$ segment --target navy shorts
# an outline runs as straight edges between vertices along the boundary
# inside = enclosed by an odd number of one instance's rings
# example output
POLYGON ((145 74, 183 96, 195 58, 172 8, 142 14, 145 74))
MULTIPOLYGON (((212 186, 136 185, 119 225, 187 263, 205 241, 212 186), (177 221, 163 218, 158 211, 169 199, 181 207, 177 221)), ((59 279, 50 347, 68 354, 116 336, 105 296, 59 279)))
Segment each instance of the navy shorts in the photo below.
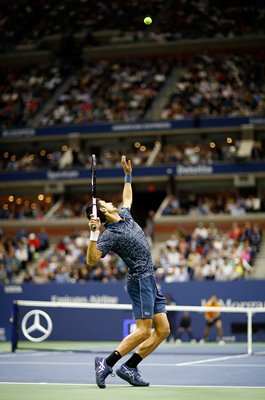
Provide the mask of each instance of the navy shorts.
POLYGON ((135 319, 153 319, 154 314, 166 312, 166 300, 165 298, 156 286, 155 278, 152 274, 142 278, 138 278, 131 276, 128 277, 127 282, 127 290, 132 302, 133 314, 135 319))
POLYGON ((217 317, 212 321, 210 322, 211 321, 207 321, 206 325, 209 327, 212 327, 217 321, 221 319, 221 317, 219 316, 217 317))

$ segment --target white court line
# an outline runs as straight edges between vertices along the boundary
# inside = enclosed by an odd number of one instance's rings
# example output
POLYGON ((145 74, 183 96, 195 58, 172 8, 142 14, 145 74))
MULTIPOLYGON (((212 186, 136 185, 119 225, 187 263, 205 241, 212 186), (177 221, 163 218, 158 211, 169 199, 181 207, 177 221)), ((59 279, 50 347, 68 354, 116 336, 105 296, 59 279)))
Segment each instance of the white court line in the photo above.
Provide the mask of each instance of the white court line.
POLYGON ((254 352, 254 355, 265 355, 265 351, 257 351, 259 352, 254 352))
POLYGON ((0 365, 13 365, 11 364, 20 365, 62 365, 66 366, 83 365, 87 366, 92 365, 94 365, 94 363, 78 362, 51 362, 33 361, 0 361, 0 365))
POLYGON ((242 358, 249 357, 249 354, 241 354, 243 355, 228 356, 215 358, 199 360, 195 361, 191 361, 182 363, 177 363, 176 366, 180 366, 191 365, 197 364, 210 363, 215 361, 228 360, 236 358, 242 358))
MULTIPOLYGON (((173 388, 216 388, 221 389, 219 388, 236 389, 265 389, 265 386, 230 386, 200 385, 151 385, 150 388, 152 387, 173 388)), ((64 383, 59 383, 37 382, 38 383, 30 382, 1 382, 0 380, 0 384, 7 385, 47 385, 56 386, 54 385, 63 386, 88 386, 97 387, 96 384, 92 384, 64 383)), ((110 384, 107 386, 114 387, 124 387, 128 388, 128 384, 110 384)))

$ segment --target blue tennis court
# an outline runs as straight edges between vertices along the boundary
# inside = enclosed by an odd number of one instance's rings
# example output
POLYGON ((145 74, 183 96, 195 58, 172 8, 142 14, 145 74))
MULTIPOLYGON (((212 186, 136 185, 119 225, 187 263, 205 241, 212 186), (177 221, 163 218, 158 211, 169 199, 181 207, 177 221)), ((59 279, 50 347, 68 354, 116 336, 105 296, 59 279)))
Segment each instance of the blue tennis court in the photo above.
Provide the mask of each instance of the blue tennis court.
MULTIPOLYGON (((229 344, 222 346, 211 344, 183 344, 179 345, 164 343, 140 364, 140 369, 144 378, 149 381, 151 386, 164 385, 175 386, 240 387, 256 387, 265 388, 265 345, 255 345, 254 355, 246 355, 246 346, 238 344, 229 344)), ((0 370, 1 382, 61 384, 82 384, 95 385, 94 372, 94 357, 98 355, 105 356, 114 348, 113 344, 98 345, 91 347, 87 345, 76 350, 70 349, 62 351, 54 350, 37 351, 33 350, 19 350, 15 353, 0 353, 0 370)), ((107 378, 107 385, 128 385, 116 376, 107 378)))

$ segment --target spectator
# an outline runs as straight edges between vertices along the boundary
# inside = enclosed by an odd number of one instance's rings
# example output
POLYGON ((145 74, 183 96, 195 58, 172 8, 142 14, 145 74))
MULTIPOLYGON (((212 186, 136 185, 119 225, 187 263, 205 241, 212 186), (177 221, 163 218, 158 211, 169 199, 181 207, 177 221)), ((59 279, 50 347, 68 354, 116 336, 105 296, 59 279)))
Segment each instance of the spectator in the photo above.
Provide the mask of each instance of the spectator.
POLYGON ((27 243, 25 239, 18 242, 18 246, 16 250, 15 251, 15 256, 19 263, 19 269, 24 270, 26 270, 27 264, 27 263, 29 260, 29 253, 27 243))
MULTIPOLYGON (((215 326, 217 330, 219 343, 221 345, 225 343, 223 339, 223 331, 221 317, 221 313, 217 311, 209 311, 205 312, 205 322, 206 324, 201 342, 207 342, 209 339, 209 334, 212 327, 215 326)), ((210 298, 205 305, 207 307, 217 307, 215 308, 221 307, 221 303, 218 301, 217 296, 213 294, 210 298)))
POLYGON ((188 337, 191 343, 195 343, 196 341, 193 336, 191 324, 191 318, 189 313, 187 312, 183 312, 180 322, 177 335, 176 343, 180 343, 182 342, 182 338, 184 333, 187 332, 188 337))
POLYGON ((48 235, 45 229, 46 228, 42 228, 39 234, 38 233, 39 246, 39 250, 42 251, 46 250, 49 246, 49 240, 48 235))
POLYGON ((7 273, 4 266, 4 264, 0 259, 0 282, 1 284, 5 284, 8 283, 8 278, 7 273))

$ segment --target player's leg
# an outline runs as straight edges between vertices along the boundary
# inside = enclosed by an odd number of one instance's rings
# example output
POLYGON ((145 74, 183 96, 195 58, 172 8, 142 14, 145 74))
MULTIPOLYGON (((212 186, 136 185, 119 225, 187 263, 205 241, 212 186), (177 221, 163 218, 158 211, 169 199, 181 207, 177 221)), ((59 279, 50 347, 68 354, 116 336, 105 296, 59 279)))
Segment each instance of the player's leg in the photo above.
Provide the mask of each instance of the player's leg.
POLYGON ((138 348, 136 353, 140 355, 142 359, 146 357, 150 354, 158 347, 160 343, 164 341, 168 335, 169 335, 170 331, 169 325, 166 313, 158 313, 160 314, 155 314, 153 320, 153 325, 154 329, 150 337, 140 344, 139 348, 138 348))
POLYGON ((120 353, 122 357, 138 346, 140 344, 148 339, 151 335, 152 323, 152 319, 137 319, 136 322, 136 329, 126 337, 122 340, 122 341, 118 346, 116 350, 120 353))
MULTIPOLYGON (((139 363, 159 345, 170 333, 170 328, 166 313, 166 299, 159 291, 156 285, 153 275, 151 275, 131 283, 128 286, 128 292, 132 300, 133 306, 133 312, 137 321, 139 328, 145 327, 144 334, 139 335, 142 339, 145 335, 145 340, 142 341, 137 350, 126 363, 121 366, 116 372, 118 376, 125 380, 134 386, 147 386, 150 384, 143 381, 137 367, 139 363), (152 322, 153 322, 154 329, 151 334, 152 322), (147 317, 152 316, 152 321, 147 317)), ((124 349, 121 346, 120 349, 123 353, 124 349)))
POLYGON ((187 328, 187 332, 189 339, 191 342, 195 342, 195 340, 193 336, 192 328, 190 326, 188 327, 187 328))
POLYGON ((168 316, 168 320, 170 328, 170 333, 166 339, 166 340, 168 343, 171 339, 172 337, 173 341, 175 340, 177 335, 176 330, 175 313, 170 311, 167 315, 168 316))
POLYGON ((145 288, 147 295, 150 290, 152 294, 153 318, 153 325, 154 329, 150 337, 141 344, 137 350, 137 354, 144 358, 155 350, 158 345, 167 338, 170 333, 170 327, 166 311, 166 299, 159 290, 156 285, 155 278, 151 275, 147 281, 146 279, 144 290, 145 288))
MULTIPOLYGON (((149 386, 149 383, 144 381, 141 377, 137 367, 140 362, 147 356, 155 350, 158 346, 168 335, 170 331, 167 317, 165 313, 154 314, 153 325, 154 329, 150 336, 144 341, 140 344, 137 350, 125 364, 122 364, 120 368, 116 371, 117 375, 128 382, 134 386, 149 386)), ((122 352, 124 348, 120 348, 122 352)))
MULTIPOLYGON (((138 345, 143 342, 146 342, 151 335, 152 321, 151 319, 136 319, 136 329, 131 334, 124 338, 117 348, 117 351, 123 356, 130 352, 132 350, 138 345)), ((142 361, 143 357, 136 351, 125 363, 121 365, 119 369, 115 372, 118 376, 129 383, 134 386, 149 386, 149 383, 144 381, 141 376, 137 368, 138 364, 142 361)))
POLYGON ((153 276, 149 276, 142 285, 142 290, 148 295, 144 298, 148 304, 149 301, 149 310, 152 306, 153 320, 153 325, 154 329, 152 333, 145 341, 141 343, 136 353, 143 358, 144 358, 154 351, 162 341, 164 341, 170 333, 170 327, 166 311, 166 299, 162 294, 157 287, 153 276), (152 302, 150 304, 150 296, 152 302))
MULTIPOLYGON (((106 359, 102 358, 96 358, 95 362, 96 370, 96 379, 98 386, 104 388, 105 386, 105 378, 112 373, 112 368, 121 358, 147 339, 151 334, 152 322, 154 305, 153 294, 153 289, 149 283, 150 277, 139 279, 135 277, 129 277, 127 283, 127 290, 132 302, 133 312, 136 322, 136 330, 122 340, 122 341, 115 350, 106 359)), ((123 364, 117 373, 119 376, 128 381, 126 371, 127 371, 129 375, 133 377, 133 381, 129 383, 134 385, 145 386, 149 385, 140 379, 136 366, 131 372, 128 368, 131 368, 127 365, 123 364), (121 376, 124 371, 125 377, 121 376)), ((142 359, 140 356, 134 353, 130 360, 128 360, 129 364, 137 365, 142 359)))
POLYGON ((215 323, 218 334, 219 339, 219 343, 221 344, 225 343, 223 341, 223 333, 222 322, 219 318, 215 323))
POLYGON ((183 326, 180 325, 178 329, 178 334, 176 340, 176 342, 180 343, 182 342, 182 338, 184 331, 184 330, 183 326))
POLYGON ((208 341, 209 335, 212 325, 212 323, 207 321, 206 324, 205 329, 204 327, 203 339, 204 341, 208 341))
MULTIPOLYGON (((95 362, 96 379, 97 385, 101 388, 106 388, 105 381, 108 376, 113 373, 112 367, 124 356, 135 348, 141 343, 145 341, 151 334, 152 323, 152 319, 136 319, 136 328, 133 332, 123 339, 116 349, 109 355, 106 359, 102 357, 96 357, 95 362)), ((128 381, 126 373, 125 378, 120 375, 124 372, 130 372, 134 372, 135 377, 132 382, 128 382, 136 386, 148 386, 148 384, 142 380, 136 368, 137 364, 143 359, 139 356, 135 352, 132 357, 126 362, 129 364, 123 364, 122 373, 116 372, 119 376, 128 381), (131 367, 134 368, 133 371, 130 370, 131 367)))

